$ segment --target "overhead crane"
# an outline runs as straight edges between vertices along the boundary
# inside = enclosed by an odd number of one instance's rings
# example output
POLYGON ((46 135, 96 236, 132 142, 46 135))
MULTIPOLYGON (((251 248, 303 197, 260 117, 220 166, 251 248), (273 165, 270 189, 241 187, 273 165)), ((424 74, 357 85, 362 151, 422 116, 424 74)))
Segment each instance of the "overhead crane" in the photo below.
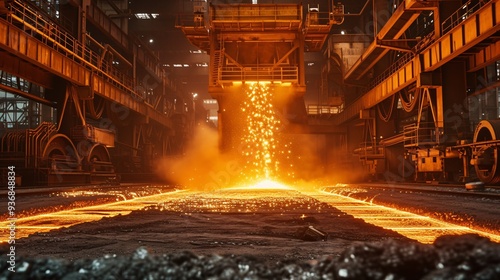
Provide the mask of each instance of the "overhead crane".
POLYGON ((238 111, 242 107, 235 93, 241 91, 241 83, 258 82, 269 82, 281 96, 286 96, 286 101, 275 105, 281 112, 292 111, 295 119, 307 118, 303 96, 306 90, 304 52, 316 52, 322 49, 333 24, 342 24, 343 5, 332 3, 328 7, 308 6, 306 12, 301 4, 208 4, 204 1, 194 1, 193 14, 179 16, 177 24, 191 43, 210 55, 209 76, 209 93, 218 100, 219 108, 218 124, 222 150, 232 150, 240 140, 237 131, 242 125, 238 119, 238 111))

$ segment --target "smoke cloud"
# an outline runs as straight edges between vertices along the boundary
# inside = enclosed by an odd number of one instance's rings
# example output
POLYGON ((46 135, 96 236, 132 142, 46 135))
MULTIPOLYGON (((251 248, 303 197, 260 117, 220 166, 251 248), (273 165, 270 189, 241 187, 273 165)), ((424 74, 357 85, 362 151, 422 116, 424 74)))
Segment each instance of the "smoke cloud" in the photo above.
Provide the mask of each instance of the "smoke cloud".
POLYGON ((186 151, 182 156, 162 159, 157 163, 157 172, 161 178, 165 179, 167 182, 185 186, 193 190, 205 191, 236 186, 241 180, 241 174, 243 167, 237 157, 228 153, 220 153, 218 145, 218 132, 215 130, 206 126, 201 125, 196 128, 193 136, 191 140, 186 146, 186 151))

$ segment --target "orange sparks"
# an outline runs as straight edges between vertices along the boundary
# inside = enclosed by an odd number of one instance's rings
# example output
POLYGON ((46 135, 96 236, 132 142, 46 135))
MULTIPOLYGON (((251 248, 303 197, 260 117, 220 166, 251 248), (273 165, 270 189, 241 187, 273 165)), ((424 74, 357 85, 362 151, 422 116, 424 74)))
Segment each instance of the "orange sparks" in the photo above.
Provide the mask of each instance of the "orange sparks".
POLYGON ((281 121, 276 117, 272 103, 273 93, 270 89, 267 83, 247 83, 245 89, 245 100, 243 104, 242 112, 246 121, 247 126, 244 131, 244 135, 241 140, 244 144, 244 155, 248 168, 250 169, 249 180, 252 181, 259 178, 269 179, 275 177, 278 167, 278 161, 276 160, 277 148, 279 144, 277 133, 281 121))

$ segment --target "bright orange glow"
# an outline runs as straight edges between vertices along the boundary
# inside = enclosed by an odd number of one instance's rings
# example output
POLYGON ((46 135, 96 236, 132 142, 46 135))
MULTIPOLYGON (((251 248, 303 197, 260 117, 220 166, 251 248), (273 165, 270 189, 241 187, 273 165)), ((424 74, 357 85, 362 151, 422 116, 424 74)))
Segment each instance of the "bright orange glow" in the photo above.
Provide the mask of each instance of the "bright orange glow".
MULTIPOLYGON (((189 193, 184 191, 174 191, 165 193, 134 198, 128 200, 78 208, 54 212, 35 215, 19 218, 15 220, 16 230, 16 239, 22 238, 38 232, 44 232, 65 227, 69 227, 78 224, 99 220, 105 217, 113 217, 119 215, 129 215, 133 210, 138 210, 151 205, 157 205, 158 203, 176 199, 189 193)), ((3 237, 0 243, 7 242, 8 230, 10 225, 10 221, 0 222, 0 232, 3 237)))
POLYGON ((348 214, 361 219, 368 223, 387 229, 395 231, 400 234, 423 243, 433 243, 437 237, 444 235, 457 235, 469 233, 473 233, 488 237, 491 241, 500 242, 500 235, 493 234, 454 224, 392 208, 378 205, 369 202, 358 200, 347 196, 323 191, 319 193, 315 192, 307 194, 319 200, 327 203, 348 214))
POLYGON ((244 186, 232 188, 230 189, 238 189, 257 190, 263 190, 267 189, 271 190, 276 189, 289 190, 293 190, 293 188, 278 182, 270 180, 264 180, 252 185, 248 186, 244 186))
MULTIPOLYGON (((273 106, 275 91, 270 82, 264 82, 246 82, 243 87, 244 95, 244 100, 241 112, 246 124, 241 141, 243 144, 242 154, 245 164, 245 180, 251 184, 264 180, 274 180, 292 178, 294 177, 293 172, 285 172, 279 169, 286 167, 282 162, 292 162, 290 161, 291 151, 291 144, 285 142, 283 136, 279 131, 282 125, 277 111, 273 106)), ((289 163, 289 168, 294 166, 289 163)))
MULTIPOLYGON (((327 203, 337 209, 371 224, 393 231, 422 243, 432 243, 438 237, 444 235, 474 233, 484 236, 495 242, 500 242, 500 236, 445 222, 435 219, 355 199, 345 196, 322 191, 301 192, 274 181, 265 180, 253 186, 207 192, 177 191, 135 198, 124 201, 110 203, 24 217, 16 220, 16 239, 25 237, 36 232, 45 232, 88 222, 100 220, 104 217, 113 217, 119 215, 128 215, 130 212, 148 207, 162 211, 166 210, 189 214, 198 212, 215 213, 227 213, 236 212, 247 213, 272 212, 278 214, 282 211, 292 211, 296 205, 307 206, 308 212, 300 214, 300 218, 304 219, 309 215, 322 211, 322 203, 327 203)), ((0 223, 1 233, 5 237, 0 242, 7 242, 9 221, 0 223)))
POLYGON ((279 164, 277 160, 277 155, 280 145, 277 133, 281 121, 276 117, 272 103, 273 97, 273 93, 269 87, 269 83, 260 82, 258 83, 246 83, 244 89, 245 99, 243 104, 242 113, 245 119, 247 126, 244 130, 244 134, 241 140, 244 145, 243 156, 245 158, 247 169, 247 181, 252 182, 261 179, 271 179, 276 177, 279 164))

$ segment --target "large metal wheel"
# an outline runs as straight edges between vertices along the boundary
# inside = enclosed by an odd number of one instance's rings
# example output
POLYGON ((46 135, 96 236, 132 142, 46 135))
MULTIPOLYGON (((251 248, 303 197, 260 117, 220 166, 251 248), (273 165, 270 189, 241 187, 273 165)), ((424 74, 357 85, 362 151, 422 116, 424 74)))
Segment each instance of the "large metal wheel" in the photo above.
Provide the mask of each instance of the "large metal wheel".
MULTIPOLYGON (((484 146, 480 145, 475 146, 477 153, 477 157, 475 167, 476 174, 481 181, 487 184, 496 184, 500 183, 500 155, 499 147, 494 145, 485 145, 484 146)), ((473 142, 478 144, 482 142, 496 140, 500 140, 500 120, 482 120, 477 126, 474 135, 473 142)))
POLYGON ((86 160, 90 163, 95 161, 104 162, 111 162, 110 155, 106 147, 102 145, 98 144, 92 146, 87 156, 86 160))
POLYGON ((85 170, 94 174, 110 174, 114 173, 114 169, 108 149, 104 145, 98 144, 93 144, 85 153, 84 162, 85 170))
POLYGON ((62 171, 75 170, 79 169, 80 158, 79 157, 76 149, 71 140, 66 136, 62 134, 56 134, 49 139, 43 151, 42 156, 42 161, 54 171, 62 171))

